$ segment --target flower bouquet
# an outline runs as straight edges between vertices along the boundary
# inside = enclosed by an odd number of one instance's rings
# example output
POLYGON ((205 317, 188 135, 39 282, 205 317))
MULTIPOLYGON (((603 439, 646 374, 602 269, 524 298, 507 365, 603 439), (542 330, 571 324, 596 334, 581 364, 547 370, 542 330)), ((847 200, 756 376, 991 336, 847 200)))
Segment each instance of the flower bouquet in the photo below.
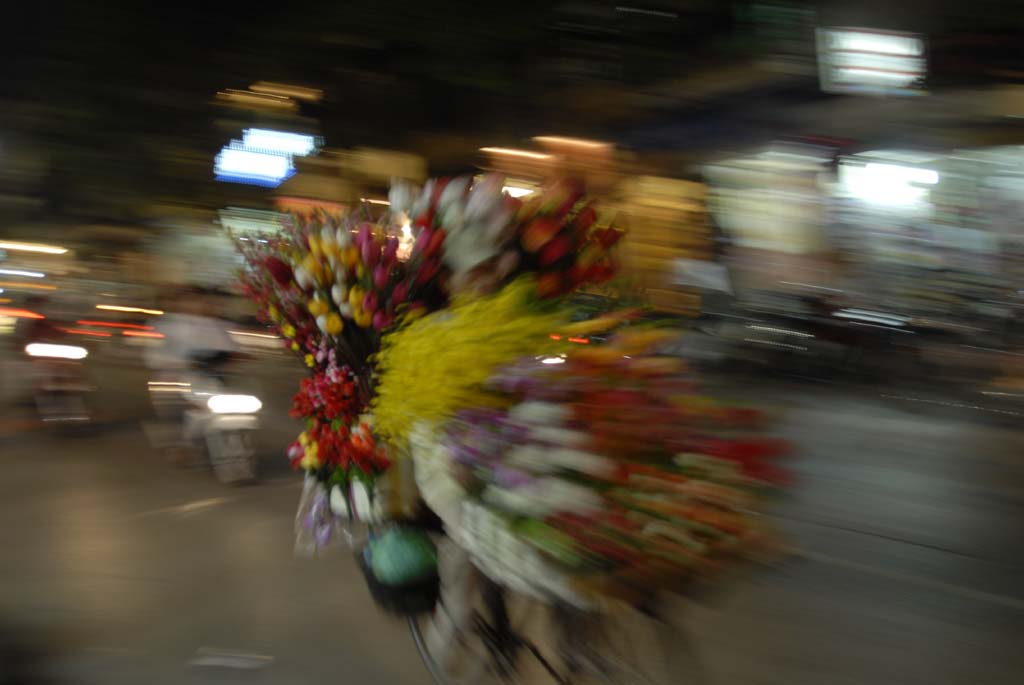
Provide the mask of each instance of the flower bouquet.
MULTIPOLYGON (((552 299, 581 283, 607 280, 615 267, 610 251, 620 232, 599 222, 597 211, 575 183, 557 182, 525 203, 503 193, 504 179, 492 175, 475 182, 469 178, 431 180, 421 189, 399 182, 391 189, 391 212, 374 222, 364 207, 343 215, 322 212, 287 219, 280 233, 236 242, 247 264, 241 276, 244 291, 257 303, 261 317, 280 334, 288 348, 300 355, 311 374, 295 397, 292 415, 306 420, 305 429, 287 451, 293 466, 308 474, 310 496, 303 498, 296 529, 313 550, 335 539, 332 517, 378 518, 409 510, 406 502, 384 507, 374 494, 383 489, 408 495, 409 487, 377 488, 379 477, 402 479, 400 456, 407 440, 396 410, 377 418, 370 410, 378 393, 377 353, 424 314, 448 308, 449 304, 483 301, 507 288, 524 302, 524 282, 531 300, 552 299), (525 275, 533 276, 511 289, 512 282, 525 275)), ((416 382, 418 361, 431 353, 421 346, 407 350, 410 360, 408 382, 416 382)), ((488 357, 493 365, 523 350, 494 347, 488 357)), ((450 385, 443 377, 433 379, 438 401, 450 385)), ((543 318, 532 320, 539 327, 547 326, 543 318)), ((460 386, 471 395, 470 385, 460 386)))
MULTIPOLYGON (((787 449, 784 443, 749 433, 760 426, 760 413, 711 401, 700 396, 695 382, 676 359, 656 354, 657 345, 672 332, 626 329, 604 346, 533 354, 516 363, 496 366, 478 386, 486 401, 477 398, 453 412, 429 414, 413 431, 413 448, 422 495, 480 567, 501 583, 537 597, 591 607, 596 597, 612 595, 636 600, 655 589, 683 589, 689 582, 714 576, 727 562, 759 553, 768 538, 754 510, 761 499, 786 477, 773 460, 787 449)), ((378 404, 386 404, 390 367, 385 357, 378 404)))

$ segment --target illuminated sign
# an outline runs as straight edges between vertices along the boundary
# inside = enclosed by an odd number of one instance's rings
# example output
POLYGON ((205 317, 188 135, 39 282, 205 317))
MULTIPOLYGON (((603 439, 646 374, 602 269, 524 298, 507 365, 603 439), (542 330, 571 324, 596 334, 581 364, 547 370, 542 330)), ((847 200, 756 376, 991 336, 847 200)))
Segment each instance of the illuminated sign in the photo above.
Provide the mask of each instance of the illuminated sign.
POLYGON ((924 40, 915 34, 866 29, 838 28, 820 28, 816 31, 820 82, 823 91, 836 93, 859 94, 922 95, 927 70, 924 40))
POLYGON ((214 168, 217 180, 272 187, 276 187, 295 173, 293 157, 310 155, 316 152, 319 142, 315 136, 267 129, 245 129, 242 141, 234 140, 223 148, 216 158, 214 168))
POLYGON ((298 156, 308 156, 317 150, 317 141, 314 136, 302 134, 284 132, 265 129, 246 129, 243 133, 242 145, 247 149, 282 154, 298 156))
POLYGON ((217 180, 272 187, 276 187, 295 173, 295 167, 290 155, 249 149, 234 140, 230 145, 225 147, 215 159, 214 168, 217 180))

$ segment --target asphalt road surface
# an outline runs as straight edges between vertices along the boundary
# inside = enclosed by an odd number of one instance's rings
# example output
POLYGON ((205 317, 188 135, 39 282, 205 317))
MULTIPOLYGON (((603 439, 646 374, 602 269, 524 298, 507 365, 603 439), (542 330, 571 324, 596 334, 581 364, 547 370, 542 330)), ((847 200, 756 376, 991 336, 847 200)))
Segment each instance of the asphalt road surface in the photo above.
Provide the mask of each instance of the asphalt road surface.
MULTIPOLYGON (((266 402, 263 447, 268 467, 262 485, 225 488, 203 469, 173 468, 150 449, 139 424, 147 418, 144 369, 126 359, 109 359, 93 367, 105 426, 93 435, 72 438, 41 430, 29 421, 24 408, 8 405, 0 434, 0 631, 8 660, 15 644, 56 683, 429 683, 403 623, 376 610, 355 567, 343 552, 309 560, 293 556, 292 534, 300 480, 284 466, 283 448, 297 430, 285 413, 299 371, 292 362, 275 358, 251 363, 266 402)), ((798 454, 790 461, 797 483, 774 512, 795 547, 795 556, 776 568, 756 574, 708 605, 681 604, 676 608, 693 637, 701 674, 684 682, 767 685, 1019 683, 1024 672, 1024 586, 1024 465, 1012 414, 993 416, 965 405, 883 391, 772 382, 748 385, 740 393, 777 413, 779 433, 797 442, 798 454)))

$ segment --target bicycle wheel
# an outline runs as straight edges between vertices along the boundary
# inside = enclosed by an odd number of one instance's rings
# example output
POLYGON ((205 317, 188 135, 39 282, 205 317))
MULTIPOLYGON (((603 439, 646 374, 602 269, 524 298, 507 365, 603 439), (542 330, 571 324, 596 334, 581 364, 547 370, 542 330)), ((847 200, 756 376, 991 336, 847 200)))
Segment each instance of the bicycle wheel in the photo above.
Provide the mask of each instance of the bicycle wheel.
POLYGON ((706 681, 706 675, 695 650, 684 630, 672 619, 622 603, 616 603, 595 611, 582 611, 562 605, 551 608, 551 616, 559 641, 557 650, 564 662, 567 675, 564 681, 573 685, 589 683, 605 683, 615 685, 664 685, 680 683, 699 684, 706 681))
MULTIPOLYGON (((559 672, 552 655, 544 653, 532 639, 544 633, 545 612, 537 602, 525 597, 510 595, 498 585, 478 574, 474 574, 468 604, 453 603, 447 607, 441 601, 431 615, 409 616, 408 623, 413 639, 428 671, 438 685, 466 685, 478 683, 485 685, 512 684, 560 685, 567 682, 559 672)), ((549 645, 555 640, 547 639, 549 645)))

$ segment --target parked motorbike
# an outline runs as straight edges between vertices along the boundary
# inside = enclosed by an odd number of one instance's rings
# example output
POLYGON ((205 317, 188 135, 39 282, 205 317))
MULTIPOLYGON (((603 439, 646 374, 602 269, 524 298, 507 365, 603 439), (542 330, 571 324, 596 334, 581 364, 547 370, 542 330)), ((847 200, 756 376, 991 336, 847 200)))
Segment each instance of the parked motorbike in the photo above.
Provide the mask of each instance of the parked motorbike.
POLYGON ((218 480, 225 483, 248 482, 258 479, 258 455, 256 435, 260 427, 261 400, 255 395, 241 392, 238 379, 227 373, 226 368, 233 356, 226 353, 216 353, 209 355, 197 355, 189 373, 149 381, 148 388, 156 413, 178 435, 163 447, 176 453, 183 449, 204 455, 218 480))
POLYGON ((88 355, 88 350, 82 346, 45 342, 31 342, 25 346, 24 351, 33 360, 33 399, 39 418, 45 422, 59 423, 66 427, 87 425, 91 422, 90 397, 94 390, 84 371, 84 361, 88 355))

